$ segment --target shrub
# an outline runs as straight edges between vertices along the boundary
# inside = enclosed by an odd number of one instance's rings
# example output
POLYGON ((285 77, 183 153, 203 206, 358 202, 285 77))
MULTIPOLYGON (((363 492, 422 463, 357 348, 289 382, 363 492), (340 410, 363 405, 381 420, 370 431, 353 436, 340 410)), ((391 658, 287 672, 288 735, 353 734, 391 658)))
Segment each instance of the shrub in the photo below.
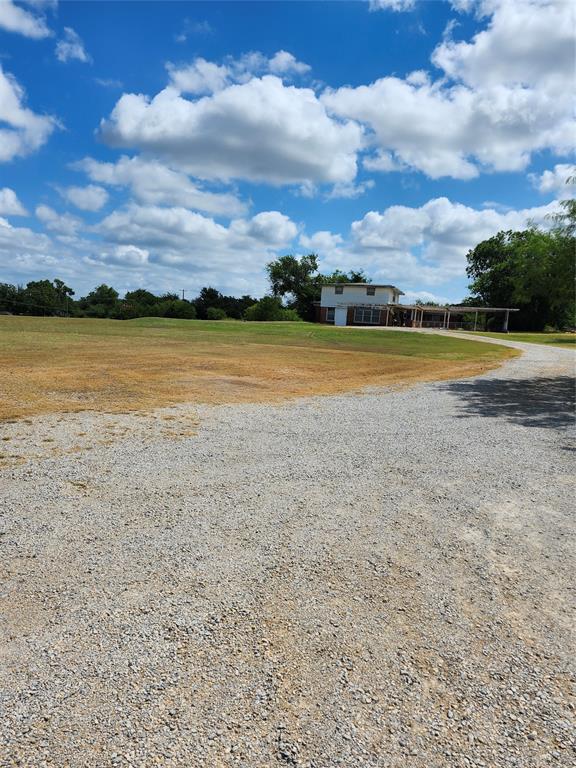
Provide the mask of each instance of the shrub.
POLYGON ((223 320, 227 318, 226 312, 222 309, 217 307, 208 307, 206 312, 207 320, 223 320))
POLYGON ((190 319, 196 319, 196 311, 194 305, 187 301, 179 299, 172 299, 174 300, 163 301, 158 305, 159 315, 167 318, 190 319))
POLYGON ((291 309, 287 308, 282 310, 282 315, 280 319, 284 321, 297 322, 303 322, 303 320, 295 309, 291 309))
POLYGON ((301 319, 297 312, 292 309, 287 309, 282 306, 280 299, 269 296, 265 296, 257 302, 246 309, 244 314, 244 318, 249 321, 300 321, 301 319))

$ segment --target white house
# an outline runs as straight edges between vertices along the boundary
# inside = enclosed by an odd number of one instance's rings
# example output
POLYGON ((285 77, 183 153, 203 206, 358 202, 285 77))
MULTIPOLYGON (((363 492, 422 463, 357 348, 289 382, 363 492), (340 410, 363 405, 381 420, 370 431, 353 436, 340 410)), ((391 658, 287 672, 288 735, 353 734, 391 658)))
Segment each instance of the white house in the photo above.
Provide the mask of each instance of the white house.
POLYGON ((411 327, 462 328, 467 327, 477 330, 480 322, 484 329, 501 330, 507 333, 510 313, 520 311, 515 308, 478 307, 467 305, 428 306, 424 305, 400 305, 399 297, 405 294, 394 286, 359 283, 339 283, 322 286, 321 299, 316 306, 316 318, 317 322, 333 324, 338 326, 355 325, 373 325, 411 327), (502 322, 495 320, 499 315, 502 322))
POLYGON ((360 283, 341 283, 322 286, 320 303, 317 307, 317 321, 325 323, 333 323, 337 325, 386 325, 390 322, 389 311, 390 305, 398 305, 400 296, 405 294, 396 287, 391 285, 380 285, 360 283))

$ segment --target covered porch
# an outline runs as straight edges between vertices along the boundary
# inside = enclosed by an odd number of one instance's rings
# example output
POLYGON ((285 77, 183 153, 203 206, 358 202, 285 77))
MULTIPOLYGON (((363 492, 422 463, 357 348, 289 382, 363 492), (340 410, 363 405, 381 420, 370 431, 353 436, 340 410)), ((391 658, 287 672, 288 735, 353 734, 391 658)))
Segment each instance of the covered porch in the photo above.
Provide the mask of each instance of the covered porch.
POLYGON ((452 329, 489 331, 500 331, 507 334, 508 329, 510 313, 519 312, 517 308, 499 307, 478 307, 463 305, 431 306, 415 305, 410 306, 402 305, 394 305, 400 313, 409 312, 409 317, 406 323, 407 327, 452 329))
POLYGON ((338 326, 367 325, 391 327, 454 329, 477 331, 499 331, 507 334, 510 314, 519 309, 502 307, 478 307, 462 305, 431 306, 421 305, 387 304, 350 304, 339 303, 332 309, 327 309, 320 322, 333 323, 338 326))

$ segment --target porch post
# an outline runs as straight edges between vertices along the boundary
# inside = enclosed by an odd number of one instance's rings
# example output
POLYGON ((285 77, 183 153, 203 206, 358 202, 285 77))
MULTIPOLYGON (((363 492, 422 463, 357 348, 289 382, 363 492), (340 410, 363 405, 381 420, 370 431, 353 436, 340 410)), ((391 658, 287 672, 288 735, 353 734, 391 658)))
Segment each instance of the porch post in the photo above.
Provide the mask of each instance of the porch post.
POLYGON ((451 312, 449 309, 447 312, 447 323, 446 327, 449 331, 450 320, 450 316, 451 312))
POLYGON ((505 315, 503 327, 503 332, 508 333, 508 332, 509 310, 506 310, 505 315))
POLYGON ((388 305, 387 307, 386 314, 386 318, 385 325, 388 326, 389 322, 389 315, 390 309, 388 305))
POLYGON ((475 331, 477 330, 478 312, 477 310, 475 313, 474 327, 473 330, 475 331))

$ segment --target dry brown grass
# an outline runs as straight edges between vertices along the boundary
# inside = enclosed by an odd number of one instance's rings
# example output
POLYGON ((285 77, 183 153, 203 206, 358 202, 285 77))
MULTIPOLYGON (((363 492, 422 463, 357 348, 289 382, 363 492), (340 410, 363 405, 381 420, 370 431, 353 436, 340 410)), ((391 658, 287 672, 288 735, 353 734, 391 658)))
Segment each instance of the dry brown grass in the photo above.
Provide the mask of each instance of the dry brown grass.
POLYGON ((302 324, 282 324, 274 329, 258 324, 229 323, 220 325, 204 323, 140 325, 108 321, 29 318, 0 318, 0 419, 11 419, 46 413, 91 410, 114 412, 145 410, 184 402, 219 403, 274 401, 308 395, 337 393, 369 386, 409 384, 413 382, 469 376, 495 366, 511 351, 497 346, 429 336, 437 350, 413 348, 418 334, 408 334, 317 328, 302 324), (456 352, 449 346, 458 343, 456 352))

